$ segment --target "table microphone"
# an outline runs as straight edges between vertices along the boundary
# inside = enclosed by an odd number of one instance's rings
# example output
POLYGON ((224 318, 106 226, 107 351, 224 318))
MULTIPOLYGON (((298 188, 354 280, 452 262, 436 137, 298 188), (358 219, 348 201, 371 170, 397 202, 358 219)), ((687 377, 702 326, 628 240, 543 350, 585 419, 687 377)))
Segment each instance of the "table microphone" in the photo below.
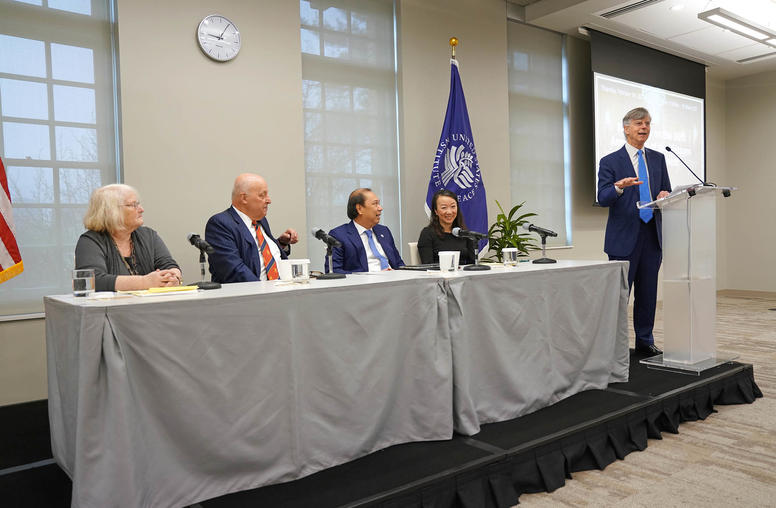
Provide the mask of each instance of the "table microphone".
POLYGON ((557 233, 551 230, 537 226, 533 224, 523 224, 523 228, 528 231, 535 232, 542 236, 546 236, 557 237, 557 233))
POLYGON ((214 252, 214 248, 207 242, 198 235, 194 233, 188 233, 187 236, 187 240, 194 246, 208 254, 212 254, 214 252))
POLYGON ((314 228, 310 231, 314 237, 333 247, 342 247, 342 243, 334 237, 326 233, 323 229, 319 228, 314 228))
POLYGON ((453 236, 457 237, 474 239, 477 240, 488 238, 487 234, 480 233, 475 231, 471 231, 458 227, 454 227, 451 232, 453 236))
POLYGON ((217 289, 221 287, 221 284, 217 282, 213 282, 205 280, 206 275, 205 266, 206 261, 205 254, 211 255, 210 254, 214 253, 214 249, 210 244, 195 233, 187 233, 187 239, 191 244, 199 249, 200 253, 200 257, 199 261, 200 265, 201 280, 195 283, 188 285, 195 285, 200 289, 206 290, 213 289, 217 289))
POLYGON ((542 253, 542 257, 532 261, 532 263, 539 264, 547 264, 556 263, 557 260, 546 257, 546 236, 557 237, 557 233, 551 230, 530 224, 526 223, 522 225, 524 229, 539 234, 541 238, 542 253))

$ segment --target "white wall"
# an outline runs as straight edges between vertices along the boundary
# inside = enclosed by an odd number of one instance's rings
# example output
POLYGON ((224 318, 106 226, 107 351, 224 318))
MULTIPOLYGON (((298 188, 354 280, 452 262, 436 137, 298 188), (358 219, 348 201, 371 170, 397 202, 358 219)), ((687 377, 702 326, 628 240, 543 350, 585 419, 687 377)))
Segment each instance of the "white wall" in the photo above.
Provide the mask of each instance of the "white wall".
MULTIPOLYGON (((124 181, 138 188, 145 210, 146 224, 157 230, 183 269, 185 281, 199 280, 198 252, 185 241, 187 232, 202 234, 208 217, 229 207, 232 182, 240 172, 257 172, 267 179, 271 199, 269 219, 277 232, 291 226, 301 232, 306 231, 303 131, 299 21, 299 2, 284 0, 231 0, 219 3, 217 10, 239 27, 243 44, 238 58, 226 63, 215 63, 201 52, 194 36, 200 19, 214 11, 213 3, 205 0, 118 0, 124 181)), ((302 234, 298 250, 305 254, 306 235, 302 234)))
POLYGON ((726 168, 725 183, 741 189, 730 198, 719 203, 725 215, 726 245, 727 255, 725 262, 726 287, 730 289, 776 291, 776 270, 773 263, 776 257, 776 201, 773 194, 776 187, 776 158, 774 154, 774 122, 776 118, 776 72, 768 72, 725 82, 725 133, 724 137, 726 168))

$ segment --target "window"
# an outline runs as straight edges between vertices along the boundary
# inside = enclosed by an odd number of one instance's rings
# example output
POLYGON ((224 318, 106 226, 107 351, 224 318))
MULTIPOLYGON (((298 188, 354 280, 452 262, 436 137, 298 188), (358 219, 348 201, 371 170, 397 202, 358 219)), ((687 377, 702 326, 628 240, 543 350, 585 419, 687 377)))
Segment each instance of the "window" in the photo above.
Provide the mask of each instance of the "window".
POLYGON ((511 189, 512 205, 527 202, 521 212, 537 212, 536 223, 557 232, 558 238, 548 238, 548 245, 569 245, 571 241, 570 170, 568 136, 568 112, 564 46, 564 35, 510 21, 508 25, 508 74, 509 96, 511 189))
POLYGON ((13 206, 16 234, 25 267, 24 273, 0 285, 0 316, 41 312, 43 295, 69 293, 75 243, 84 230, 82 219, 93 188, 117 181, 116 121, 114 91, 111 9, 110 0, 0 0, 3 15, 0 19, 0 152, 6 169, 13 206))
MULTIPOLYGON (((381 222, 400 235, 400 204, 397 147, 397 115, 396 70, 394 46, 394 6, 391 0, 365 0, 357 2, 342 0, 301 0, 300 4, 307 210, 307 225, 328 230, 347 221, 346 206, 350 191, 360 187, 371 187, 385 205, 381 222)), ((309 251, 313 269, 322 269, 326 246, 310 235, 309 251)))

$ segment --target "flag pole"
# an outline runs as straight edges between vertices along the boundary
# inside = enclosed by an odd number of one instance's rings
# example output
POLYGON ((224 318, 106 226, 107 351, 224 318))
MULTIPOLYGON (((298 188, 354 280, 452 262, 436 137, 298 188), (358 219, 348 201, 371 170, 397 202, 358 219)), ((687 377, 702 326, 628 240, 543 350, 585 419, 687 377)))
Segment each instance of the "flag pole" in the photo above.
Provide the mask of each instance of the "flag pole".
POLYGON ((458 44, 459 40, 455 37, 454 36, 449 39, 449 44, 451 48, 451 58, 454 59, 456 58, 455 53, 455 49, 458 44))

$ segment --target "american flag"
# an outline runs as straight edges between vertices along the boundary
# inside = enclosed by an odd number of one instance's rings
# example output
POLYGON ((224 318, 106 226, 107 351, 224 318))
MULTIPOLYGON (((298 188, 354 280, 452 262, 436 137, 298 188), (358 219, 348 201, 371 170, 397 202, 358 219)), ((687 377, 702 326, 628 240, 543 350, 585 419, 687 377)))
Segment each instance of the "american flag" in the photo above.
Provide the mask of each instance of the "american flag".
POLYGON ((0 161, 0 274, 0 284, 23 272, 23 264, 15 235, 15 231, 12 210, 12 206, 6 173, 1 158, 0 161))

